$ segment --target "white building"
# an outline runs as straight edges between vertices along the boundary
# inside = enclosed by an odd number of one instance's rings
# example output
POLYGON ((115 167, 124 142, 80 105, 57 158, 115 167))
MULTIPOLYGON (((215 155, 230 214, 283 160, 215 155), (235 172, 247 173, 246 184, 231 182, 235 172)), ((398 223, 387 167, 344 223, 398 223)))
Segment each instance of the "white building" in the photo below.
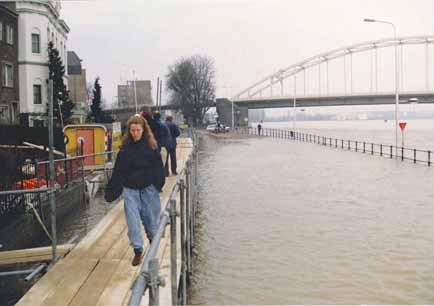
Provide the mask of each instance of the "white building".
POLYGON ((18 58, 19 72, 20 104, 20 108, 22 124, 26 121, 29 126, 40 126, 44 124, 47 104, 47 94, 48 90, 47 81, 49 73, 48 64, 48 43, 52 41, 55 48, 59 50, 59 54, 62 58, 62 62, 66 65, 67 61, 67 36, 70 30, 66 23, 60 17, 61 4, 59 0, 22 0, 16 2, 16 10, 18 14, 19 44, 18 58))

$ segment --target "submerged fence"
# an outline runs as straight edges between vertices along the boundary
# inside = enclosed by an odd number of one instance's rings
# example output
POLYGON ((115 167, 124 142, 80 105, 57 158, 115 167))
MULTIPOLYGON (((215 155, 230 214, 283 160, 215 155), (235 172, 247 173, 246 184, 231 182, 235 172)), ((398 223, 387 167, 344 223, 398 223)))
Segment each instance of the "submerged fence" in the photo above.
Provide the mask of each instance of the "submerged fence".
POLYGON ((198 165, 198 155, 197 136, 193 132, 192 136, 193 142, 193 151, 186 162, 186 166, 179 175, 178 179, 170 194, 169 200, 163 205, 164 209, 160 221, 159 229, 152 242, 146 254, 139 274, 134 284, 131 297, 128 306, 139 306, 146 290, 149 290, 149 305, 159 305, 159 287, 165 285, 164 281, 159 275, 159 269, 160 265, 159 260, 156 256, 163 236, 167 226, 170 226, 170 265, 171 269, 170 278, 172 305, 187 305, 187 287, 190 282, 190 277, 192 274, 192 257, 194 245, 196 215, 198 204, 198 177, 197 173, 198 165), (180 227, 177 226, 177 199, 179 199, 180 227), (177 259, 179 255, 181 259, 180 275, 178 279, 177 266, 177 259), (177 243, 180 243, 180 255, 177 251, 177 243))
POLYGON ((429 150, 423 150, 383 144, 374 143, 370 142, 328 137, 308 133, 286 129, 275 129, 263 128, 259 130, 256 128, 243 128, 236 130, 240 133, 265 137, 270 137, 284 139, 289 139, 317 144, 367 154, 383 156, 383 157, 400 159, 402 161, 409 161, 415 163, 420 163, 431 167, 433 155, 433 151, 429 150))

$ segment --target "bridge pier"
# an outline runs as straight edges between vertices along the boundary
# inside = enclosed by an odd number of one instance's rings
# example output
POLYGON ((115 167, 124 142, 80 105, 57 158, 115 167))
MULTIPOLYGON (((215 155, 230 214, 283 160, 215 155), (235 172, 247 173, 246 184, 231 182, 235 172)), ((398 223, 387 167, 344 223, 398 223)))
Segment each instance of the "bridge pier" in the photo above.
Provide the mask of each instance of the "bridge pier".
MULTIPOLYGON (((219 122, 227 126, 232 127, 232 101, 224 98, 216 100, 216 108, 219 122)), ((234 102, 234 126, 236 127, 247 126, 248 122, 244 119, 247 118, 248 120, 248 107, 243 107, 238 105, 234 102)))

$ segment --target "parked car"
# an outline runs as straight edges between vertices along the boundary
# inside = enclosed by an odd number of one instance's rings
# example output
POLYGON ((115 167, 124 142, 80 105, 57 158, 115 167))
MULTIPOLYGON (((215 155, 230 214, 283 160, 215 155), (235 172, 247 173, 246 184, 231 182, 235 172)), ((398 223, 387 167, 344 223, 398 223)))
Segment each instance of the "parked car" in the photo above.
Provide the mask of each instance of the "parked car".
POLYGON ((212 125, 208 125, 206 128, 207 131, 212 132, 217 132, 217 125, 215 124, 210 124, 212 125))

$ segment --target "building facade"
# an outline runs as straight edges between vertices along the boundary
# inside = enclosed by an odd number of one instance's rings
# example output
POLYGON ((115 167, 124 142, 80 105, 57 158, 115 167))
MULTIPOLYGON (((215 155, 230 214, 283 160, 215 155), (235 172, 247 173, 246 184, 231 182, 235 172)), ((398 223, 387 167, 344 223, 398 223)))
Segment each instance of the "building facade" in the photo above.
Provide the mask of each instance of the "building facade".
POLYGON ((88 102, 86 74, 86 70, 82 66, 82 61, 77 54, 73 51, 67 51, 67 60, 68 82, 69 96, 73 103, 74 103, 73 114, 71 118, 72 123, 80 124, 85 123, 88 111, 88 102))
POLYGON ((0 90, 0 124, 18 124, 19 114, 19 88, 18 65, 18 16, 15 11, 15 3, 0 2, 0 73, 1 77, 0 90))
POLYGON ((45 126, 48 97, 48 89, 47 80, 49 75, 48 62, 48 43, 52 41, 54 46, 58 51, 63 63, 67 64, 67 36, 70 30, 66 23, 60 17, 61 5, 59 0, 47 0, 45 1, 33 0, 16 1, 16 11, 18 14, 18 42, 19 46, 18 55, 19 76, 20 96, 19 95, 21 124, 31 126, 45 126))
POLYGON ((144 106, 153 106, 152 93, 152 88, 150 80, 138 80, 136 81, 127 81, 127 85, 118 85, 118 103, 119 107, 135 107, 136 100, 137 98, 137 105, 139 110, 144 106))

